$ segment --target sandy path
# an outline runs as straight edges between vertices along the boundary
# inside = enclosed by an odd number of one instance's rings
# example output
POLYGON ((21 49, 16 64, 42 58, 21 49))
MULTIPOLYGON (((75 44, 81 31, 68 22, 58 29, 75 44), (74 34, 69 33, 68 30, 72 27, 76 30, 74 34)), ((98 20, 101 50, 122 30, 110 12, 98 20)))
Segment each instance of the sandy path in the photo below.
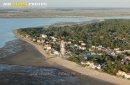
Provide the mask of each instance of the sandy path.
MULTIPOLYGON (((44 66, 47 67, 54 67, 58 68, 63 69, 63 70, 71 73, 71 72, 75 72, 75 74, 79 76, 81 80, 81 85, 130 85, 130 81, 129 81, 125 79, 115 77, 117 76, 112 76, 108 74, 104 73, 98 72, 95 70, 88 69, 83 67, 81 67, 74 63, 67 60, 63 59, 59 57, 55 57, 47 55, 40 46, 36 44, 25 39, 24 40, 25 41, 29 43, 24 43, 25 47, 26 45, 26 50, 18 54, 8 58, 9 59, 5 59, 6 62, 5 63, 17 64, 28 65, 44 66)), ((19 38, 23 40, 23 39, 20 36, 19 38)))

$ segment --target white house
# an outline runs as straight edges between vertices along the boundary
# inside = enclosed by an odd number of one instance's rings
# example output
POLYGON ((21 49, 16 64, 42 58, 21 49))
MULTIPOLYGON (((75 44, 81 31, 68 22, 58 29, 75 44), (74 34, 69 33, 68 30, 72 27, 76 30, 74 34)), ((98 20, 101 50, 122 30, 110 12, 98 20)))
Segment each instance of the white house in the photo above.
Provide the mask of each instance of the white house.
POLYGON ((48 50, 51 50, 51 45, 45 45, 44 48, 48 50))
POLYGON ((40 41, 42 40, 37 40, 38 43, 42 42, 40 41))
POLYGON ((51 37, 54 42, 58 39, 53 36, 51 36, 51 37))
POLYGON ((101 65, 100 64, 96 64, 96 66, 93 61, 88 61, 84 62, 81 62, 81 64, 85 65, 85 64, 90 66, 88 67, 94 68, 92 69, 98 68, 96 69, 101 69, 101 65))
POLYGON ((119 70, 116 74, 119 76, 124 76, 126 73, 123 71, 119 70))
POLYGON ((96 64, 95 66, 96 67, 94 68, 101 69, 101 65, 100 64, 96 64))
POLYGON ((47 36, 48 35, 42 34, 42 38, 46 38, 47 36))
POLYGON ((66 42, 66 44, 71 44, 71 41, 67 41, 69 42, 66 42))
POLYGON ((86 45, 86 43, 81 43, 82 46, 86 45))
POLYGON ((37 40, 35 39, 31 40, 34 42, 37 40))
POLYGON ((76 47, 78 47, 78 45, 76 44, 73 45, 76 47))
POLYGON ((86 50, 86 47, 81 47, 81 50, 86 50))
POLYGON ((81 43, 84 41, 79 41, 81 43))
POLYGON ((119 48, 114 48, 115 51, 119 51, 119 48))
POLYGON ((130 50, 124 50, 124 52, 130 52, 130 50))
POLYGON ((127 73, 123 76, 125 76, 125 78, 130 78, 130 73, 127 73))

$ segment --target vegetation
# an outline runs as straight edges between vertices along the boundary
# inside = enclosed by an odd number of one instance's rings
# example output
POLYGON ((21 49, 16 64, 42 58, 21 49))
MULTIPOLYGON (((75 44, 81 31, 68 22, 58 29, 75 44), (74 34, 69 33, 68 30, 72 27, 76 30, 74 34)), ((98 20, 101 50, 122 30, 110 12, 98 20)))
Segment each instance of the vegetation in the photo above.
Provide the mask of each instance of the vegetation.
POLYGON ((54 36, 60 39, 62 39, 66 41, 70 41, 76 44, 80 44, 79 41, 79 40, 83 40, 86 44, 87 42, 87 47, 91 47, 89 46, 93 45, 97 46, 102 45, 104 47, 116 48, 120 48, 121 50, 128 49, 130 48, 130 20, 128 19, 114 19, 110 20, 106 20, 102 22, 89 24, 85 25, 66 26, 62 27, 54 27, 50 26, 50 27, 46 29, 42 28, 33 28, 19 29, 18 32, 24 34, 28 34, 32 36, 33 37, 38 36, 42 33, 47 34, 49 36, 54 36))
POLYGON ((45 29, 38 27, 40 28, 25 28, 27 29, 21 28, 16 31, 21 35, 25 36, 26 34, 31 35, 31 37, 39 36, 42 32, 43 34, 43 30, 45 29))
POLYGON ((37 18, 42 17, 89 17, 104 16, 128 16, 130 15, 130 11, 128 7, 128 9, 123 8, 125 9, 115 9, 117 8, 113 9, 111 8, 105 9, 99 8, 91 9, 91 8, 89 9, 85 8, 87 9, 83 8, 85 9, 78 8, 66 9, 68 8, 60 9, 61 8, 57 9, 28 9, 22 8, 24 9, 0 9, 0 18, 7 17, 5 18, 19 17, 17 18, 21 17, 19 18, 23 17, 21 18, 25 17, 23 18, 28 17, 30 18, 35 17, 37 18))
MULTIPOLYGON (((83 24, 71 26, 57 27, 55 27, 51 26, 45 29, 46 28, 30 28, 22 29, 24 28, 18 29, 19 34, 25 35, 27 34, 31 36, 32 37, 37 37, 41 35, 39 34, 45 34, 49 36, 53 36, 59 39, 61 39, 65 41, 70 41, 74 44, 80 45, 79 41, 83 41, 87 44, 86 47, 87 48, 88 48, 93 45, 96 46, 102 45, 103 47, 108 48, 106 47, 115 48, 119 48, 122 50, 126 50, 130 49, 130 20, 128 19, 109 19, 111 20, 106 20, 102 22, 89 24, 81 25, 83 24)), ((130 64, 122 64, 121 61, 123 58, 123 56, 122 55, 114 56, 103 55, 99 56, 94 56, 88 59, 93 61, 96 63, 101 64, 105 64, 101 67, 103 71, 108 73, 114 75, 116 74, 118 70, 122 70, 126 72, 129 72, 130 70, 130 64)), ((77 63, 79 63, 83 60, 82 59, 79 55, 84 52, 87 52, 87 50, 83 51, 76 48, 73 48, 73 49, 69 46, 66 46, 67 51, 69 49, 70 49, 72 53, 78 55, 78 57, 72 57, 68 58, 68 60, 73 61, 77 63), (75 49, 77 49, 78 50, 73 50, 75 49)), ((60 47, 57 43, 55 46, 56 49, 60 50, 60 47)), ((130 53, 127 52, 123 54, 130 56, 130 53)))
POLYGON ((66 59, 77 63, 78 64, 80 64, 82 60, 82 58, 80 57, 75 57, 73 56, 66 59))
POLYGON ((125 49, 129 49, 130 47, 130 27, 129 23, 130 25, 130 20, 124 19, 126 20, 121 19, 117 20, 118 19, 115 19, 111 20, 107 20, 103 22, 95 23, 84 25, 78 25, 72 26, 66 27, 68 26, 62 27, 49 27, 45 32, 46 34, 51 36, 55 36, 59 38, 61 38, 66 41, 67 41, 71 40, 74 43, 79 44, 78 40, 83 40, 86 44, 87 42, 87 46, 95 45, 96 46, 102 45, 103 47, 118 48, 123 49, 121 50, 125 49))

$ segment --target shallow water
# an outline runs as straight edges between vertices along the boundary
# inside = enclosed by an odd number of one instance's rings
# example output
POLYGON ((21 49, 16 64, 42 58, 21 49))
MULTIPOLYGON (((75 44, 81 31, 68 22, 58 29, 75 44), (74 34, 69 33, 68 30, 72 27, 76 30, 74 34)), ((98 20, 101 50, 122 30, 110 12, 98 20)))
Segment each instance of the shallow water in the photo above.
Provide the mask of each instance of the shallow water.
POLYGON ((66 22, 79 22, 86 21, 90 21, 94 18, 4 18, 0 19, 0 48, 4 46, 6 42, 16 39, 15 35, 12 33, 13 30, 19 28, 28 27, 32 27, 41 26, 50 25, 55 23, 66 22))

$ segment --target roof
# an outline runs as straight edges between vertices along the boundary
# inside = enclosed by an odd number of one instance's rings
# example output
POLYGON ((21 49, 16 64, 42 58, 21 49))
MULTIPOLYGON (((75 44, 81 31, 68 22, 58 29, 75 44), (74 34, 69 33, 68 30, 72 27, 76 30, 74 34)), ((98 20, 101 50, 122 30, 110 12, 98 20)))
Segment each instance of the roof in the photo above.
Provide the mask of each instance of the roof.
POLYGON ((91 63, 95 63, 93 61, 89 61, 91 63))
POLYGON ((119 72, 123 73, 125 71, 119 70, 118 69, 118 74, 119 72))
POLYGON ((127 73, 127 75, 130 75, 130 73, 127 73))

